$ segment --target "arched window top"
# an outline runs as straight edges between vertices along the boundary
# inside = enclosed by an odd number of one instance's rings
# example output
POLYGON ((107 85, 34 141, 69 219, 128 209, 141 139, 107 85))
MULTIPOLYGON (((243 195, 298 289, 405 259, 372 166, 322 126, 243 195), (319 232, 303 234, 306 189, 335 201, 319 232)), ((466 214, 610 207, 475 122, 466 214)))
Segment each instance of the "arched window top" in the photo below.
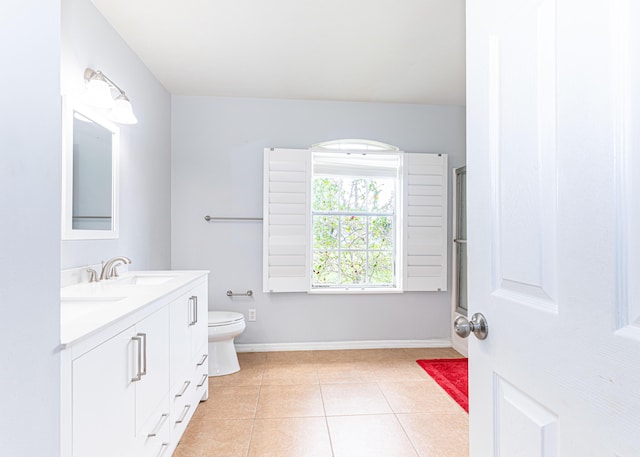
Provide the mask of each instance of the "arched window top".
POLYGON ((341 139, 337 140, 326 141, 312 145, 311 149, 317 149, 337 151, 401 151, 398 147, 377 141, 362 139, 341 139))

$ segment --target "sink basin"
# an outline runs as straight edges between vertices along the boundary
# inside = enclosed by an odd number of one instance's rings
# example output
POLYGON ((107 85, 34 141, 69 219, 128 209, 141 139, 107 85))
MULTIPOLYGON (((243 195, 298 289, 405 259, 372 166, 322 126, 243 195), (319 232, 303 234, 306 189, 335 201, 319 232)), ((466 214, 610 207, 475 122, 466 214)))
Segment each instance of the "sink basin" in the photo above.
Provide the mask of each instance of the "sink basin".
POLYGON ((90 297, 62 297, 60 302, 61 304, 61 319, 67 319, 80 317, 92 312, 98 307, 107 305, 111 305, 125 299, 127 297, 97 296, 90 297))
POLYGON ((175 278, 175 275, 160 275, 135 274, 123 277, 103 282, 106 285, 157 285, 165 283, 175 278))

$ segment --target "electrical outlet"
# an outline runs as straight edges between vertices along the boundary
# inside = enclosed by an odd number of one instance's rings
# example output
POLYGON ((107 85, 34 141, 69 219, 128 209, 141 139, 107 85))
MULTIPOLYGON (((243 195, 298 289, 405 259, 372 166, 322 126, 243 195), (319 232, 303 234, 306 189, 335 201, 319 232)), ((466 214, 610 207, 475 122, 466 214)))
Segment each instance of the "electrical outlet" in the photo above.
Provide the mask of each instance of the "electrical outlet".
POLYGON ((248 321, 252 321, 250 322, 256 321, 256 309, 249 309, 248 312, 248 321))

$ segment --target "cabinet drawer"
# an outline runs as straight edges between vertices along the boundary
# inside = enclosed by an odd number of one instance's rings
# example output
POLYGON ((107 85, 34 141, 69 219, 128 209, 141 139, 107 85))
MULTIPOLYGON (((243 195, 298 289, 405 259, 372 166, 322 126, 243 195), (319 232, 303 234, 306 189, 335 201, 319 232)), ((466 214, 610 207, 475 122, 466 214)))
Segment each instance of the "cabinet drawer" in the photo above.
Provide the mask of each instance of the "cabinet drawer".
POLYGON ((173 443, 177 443, 180 439, 193 412, 197 406, 194 401, 195 387, 194 379, 191 377, 182 382, 178 382, 172 387, 171 410, 170 420, 171 438, 173 443))
POLYGON ((177 444, 182 436, 198 405, 198 401, 194 401, 194 390, 191 389, 188 396, 174 404, 175 408, 171 413, 171 441, 177 444))
POLYGON ((191 375, 181 383, 175 383, 172 389, 171 410, 171 436, 172 442, 177 442, 181 437, 188 423, 193 415, 201 400, 206 400, 208 395, 208 369, 207 358, 205 357, 201 364, 192 364, 191 375))
POLYGON ((169 457, 170 453, 171 440, 169 400, 167 397, 164 403, 164 408, 159 408, 143 426, 138 436, 139 451, 136 455, 147 457, 158 457, 162 456, 169 457))
POLYGON ((196 397, 198 401, 207 400, 208 398, 208 345, 206 344, 201 347, 199 353, 201 354, 196 363, 195 366, 194 378, 196 390, 196 397))

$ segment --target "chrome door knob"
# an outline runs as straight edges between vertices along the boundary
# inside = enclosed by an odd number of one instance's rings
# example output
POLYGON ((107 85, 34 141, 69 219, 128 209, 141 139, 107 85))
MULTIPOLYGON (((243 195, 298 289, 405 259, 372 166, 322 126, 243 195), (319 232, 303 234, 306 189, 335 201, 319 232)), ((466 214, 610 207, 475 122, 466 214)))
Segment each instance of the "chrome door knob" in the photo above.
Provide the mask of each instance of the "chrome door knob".
POLYGON ((480 313, 475 313, 471 318, 471 320, 467 320, 464 316, 460 316, 454 320, 454 327, 455 333, 462 338, 467 338, 472 332, 479 340, 484 340, 488 334, 488 325, 485 317, 480 313))

